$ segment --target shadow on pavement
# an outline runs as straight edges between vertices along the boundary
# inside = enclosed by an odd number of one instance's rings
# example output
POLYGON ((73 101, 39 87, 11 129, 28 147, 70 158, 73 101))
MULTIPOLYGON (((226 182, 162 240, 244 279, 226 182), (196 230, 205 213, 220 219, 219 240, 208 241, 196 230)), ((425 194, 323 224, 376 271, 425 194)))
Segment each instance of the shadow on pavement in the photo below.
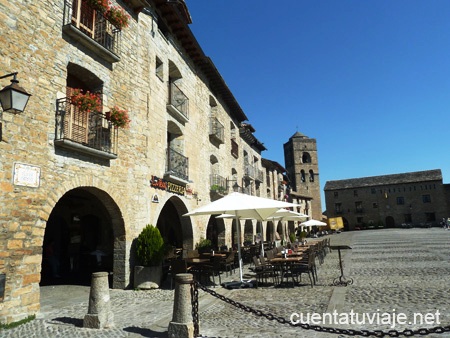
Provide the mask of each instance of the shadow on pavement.
POLYGON ((123 329, 124 331, 141 335, 143 337, 160 338, 164 338, 168 337, 168 333, 167 331, 161 332, 154 331, 150 329, 143 328, 137 327, 128 327, 123 329))

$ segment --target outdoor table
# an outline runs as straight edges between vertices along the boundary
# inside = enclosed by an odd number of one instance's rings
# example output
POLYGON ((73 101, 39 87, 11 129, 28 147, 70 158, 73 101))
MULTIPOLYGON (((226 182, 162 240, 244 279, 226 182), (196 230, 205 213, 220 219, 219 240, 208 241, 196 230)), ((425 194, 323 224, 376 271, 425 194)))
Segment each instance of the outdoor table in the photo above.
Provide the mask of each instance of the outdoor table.
MULTIPOLYGON (((302 251, 292 251, 292 253, 288 253, 287 256, 288 257, 300 257, 304 255, 306 251, 306 250, 302 251)), ((279 252, 279 253, 276 254, 276 258, 284 258, 284 254, 283 254, 279 252)))
POLYGON ((348 279, 344 276, 343 269, 343 265, 341 255, 341 249, 351 249, 351 247, 343 245, 340 245, 336 246, 330 246, 330 249, 334 250, 338 250, 339 262, 340 269, 341 275, 333 280, 333 285, 338 286, 345 286, 353 284, 353 280, 352 278, 348 278, 348 279))
POLYGON ((187 265, 191 266, 196 265, 208 264, 210 263, 210 259, 208 258, 186 258, 185 260, 187 264, 187 265))
POLYGON ((199 256, 207 258, 215 257, 226 258, 227 254, 223 253, 213 253, 215 254, 209 253, 203 253, 199 256))

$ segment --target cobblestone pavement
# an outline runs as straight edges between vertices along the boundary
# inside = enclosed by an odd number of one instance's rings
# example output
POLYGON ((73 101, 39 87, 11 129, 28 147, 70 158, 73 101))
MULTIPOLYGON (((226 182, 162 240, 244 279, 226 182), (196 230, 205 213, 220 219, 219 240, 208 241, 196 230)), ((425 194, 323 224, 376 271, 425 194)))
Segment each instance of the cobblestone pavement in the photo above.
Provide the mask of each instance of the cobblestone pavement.
MULTIPOLYGON (((255 309, 289 320, 292 313, 303 314, 332 314, 336 310, 338 322, 326 322, 323 326, 331 327, 388 331, 392 329, 391 322, 384 313, 404 315, 407 322, 413 321, 414 314, 424 315, 430 312, 428 319, 433 321, 437 310, 440 314, 440 326, 450 326, 450 300, 448 296, 450 279, 450 231, 439 228, 425 229, 394 229, 351 232, 331 235, 331 245, 350 245, 352 249, 341 251, 344 262, 344 275, 355 282, 350 286, 332 286, 333 280, 340 275, 339 263, 337 250, 333 250, 318 267, 319 282, 312 289, 307 276, 303 278, 303 284, 299 286, 278 288, 271 285, 250 289, 227 290, 221 287, 209 288, 217 293, 255 309), (385 319, 382 324, 370 324, 368 317, 362 318, 364 314, 385 319), (353 318, 366 323, 346 324, 345 319, 350 319, 351 311, 359 316, 353 318)), ((0 331, 0 337, 12 338, 19 337, 62 337, 66 338, 77 337, 167 337, 167 328, 171 319, 173 304, 173 291, 166 288, 150 291, 110 290, 115 327, 111 329, 85 329, 81 325, 88 308, 89 288, 76 286, 49 286, 41 288, 41 311, 36 320, 13 329, 0 331)), ((201 290, 199 290, 200 335, 207 337, 344 337, 339 335, 296 328, 245 312, 201 290)), ((394 329, 398 330, 436 327, 439 323, 397 324, 394 329)), ((450 337, 448 333, 430 335, 426 337, 450 337)), ((245 268, 245 277, 252 277, 249 270, 245 268)), ((227 279, 239 277, 236 273, 227 279)))

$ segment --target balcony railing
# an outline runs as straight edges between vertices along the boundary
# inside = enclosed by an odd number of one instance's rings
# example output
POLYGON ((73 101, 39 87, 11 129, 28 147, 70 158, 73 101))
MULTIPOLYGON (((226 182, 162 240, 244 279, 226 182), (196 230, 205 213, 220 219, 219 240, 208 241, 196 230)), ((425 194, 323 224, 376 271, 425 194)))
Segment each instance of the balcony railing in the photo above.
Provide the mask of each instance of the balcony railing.
POLYGON ((227 182, 226 178, 216 174, 211 174, 210 177, 210 190, 219 194, 224 194, 228 191, 227 182))
POLYGON ((70 99, 64 98, 57 101, 55 140, 55 145, 85 153, 91 154, 102 158, 111 159, 117 158, 118 133, 118 129, 113 127, 112 123, 106 119, 105 115, 99 112, 81 112, 78 107, 70 103, 70 99))
POLYGON ((209 132, 210 138, 222 144, 224 143, 224 127, 222 123, 220 123, 218 119, 214 117, 210 117, 210 130, 209 132))
POLYGON ((121 31, 113 25, 99 12, 90 7, 85 0, 66 0, 64 7, 63 32, 72 37, 88 48, 96 53, 109 62, 117 62, 121 59, 119 58, 121 41, 121 31))
POLYGON ((188 109, 189 107, 189 100, 185 94, 179 88, 174 82, 169 82, 169 101, 167 106, 168 110, 172 113, 174 117, 182 121, 183 122, 187 122, 189 119, 188 109))
POLYGON ((250 164, 245 164, 244 167, 244 175, 251 179, 253 179, 260 182, 263 182, 263 171, 259 169, 255 166, 250 164))
POLYGON ((166 174, 173 178, 177 178, 183 181, 188 182, 188 170, 189 162, 188 158, 173 149, 169 148, 167 150, 167 169, 166 174))
POLYGON ((232 156, 236 158, 236 159, 239 158, 239 146, 237 142, 233 139, 231 139, 231 152, 232 156))

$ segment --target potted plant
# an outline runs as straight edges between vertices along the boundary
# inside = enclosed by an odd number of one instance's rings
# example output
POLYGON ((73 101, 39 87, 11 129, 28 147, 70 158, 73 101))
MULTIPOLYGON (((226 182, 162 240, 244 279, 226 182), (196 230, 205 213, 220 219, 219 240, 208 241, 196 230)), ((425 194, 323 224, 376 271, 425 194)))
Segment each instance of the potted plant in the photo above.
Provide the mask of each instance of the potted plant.
POLYGON ((117 106, 113 106, 115 107, 111 108, 110 112, 106 114, 108 120, 110 120, 112 124, 113 124, 115 128, 128 128, 129 124, 131 121, 129 118, 128 112, 126 110, 118 108, 117 106))
POLYGON ((105 18, 113 25, 118 29, 120 30, 127 27, 129 23, 130 17, 122 8, 118 7, 112 6, 104 13, 105 18))
POLYGON ((210 252, 212 249, 212 242, 208 239, 201 237, 199 241, 194 248, 200 253, 198 254, 210 252))
POLYGON ((162 263, 165 253, 165 248, 164 241, 160 233, 159 229, 151 225, 147 225, 136 239, 135 248, 137 262, 141 265, 135 266, 134 277, 134 287, 140 289, 150 289, 159 288, 162 278, 162 263))
POLYGON ((224 194, 225 192, 225 188, 219 185, 215 184, 211 186, 210 190, 213 192, 220 194, 224 194))
POLYGON ((82 89, 75 89, 70 97, 70 101, 73 105, 77 106, 80 112, 96 112, 101 111, 102 103, 100 97, 100 95, 96 93, 92 93, 89 91, 84 92, 82 89))

